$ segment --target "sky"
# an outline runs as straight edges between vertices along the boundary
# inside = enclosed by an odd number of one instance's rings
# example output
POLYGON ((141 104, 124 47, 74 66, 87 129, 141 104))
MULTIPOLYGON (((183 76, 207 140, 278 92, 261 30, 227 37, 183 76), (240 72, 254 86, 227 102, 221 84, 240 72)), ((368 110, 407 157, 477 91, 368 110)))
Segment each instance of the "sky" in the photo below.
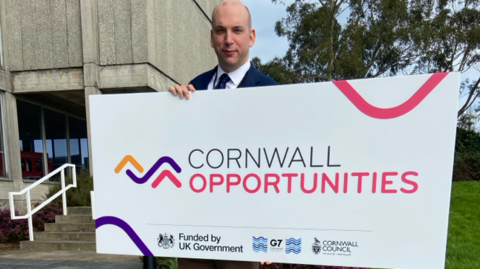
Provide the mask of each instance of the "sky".
POLYGON ((274 30, 276 22, 287 16, 286 9, 288 5, 294 2, 293 0, 287 0, 285 5, 281 4, 274 4, 269 0, 241 0, 249 8, 252 18, 252 27, 256 30, 257 36, 255 44, 250 50, 250 57, 251 59, 257 56, 265 63, 271 60, 276 56, 283 57, 288 49, 288 41, 285 37, 281 38, 275 34, 274 30))

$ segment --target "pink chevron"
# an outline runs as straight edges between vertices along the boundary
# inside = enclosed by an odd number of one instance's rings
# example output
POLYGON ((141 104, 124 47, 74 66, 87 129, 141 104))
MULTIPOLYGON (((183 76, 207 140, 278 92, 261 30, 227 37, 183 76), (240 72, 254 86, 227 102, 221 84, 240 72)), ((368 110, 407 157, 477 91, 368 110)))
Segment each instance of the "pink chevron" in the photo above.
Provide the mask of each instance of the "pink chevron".
POLYGON ((174 183, 177 188, 180 188, 182 185, 182 183, 177 179, 173 173, 168 170, 163 170, 159 175, 152 183, 152 187, 155 188, 162 182, 165 177, 167 177, 174 183))
POLYGON ((442 73, 434 73, 415 93, 412 97, 403 103, 395 107, 389 108, 382 108, 376 107, 370 104, 361 96, 358 93, 346 80, 338 81, 332 81, 348 99, 363 113, 371 117, 379 119, 390 119, 399 117, 409 112, 419 105, 428 94, 448 75, 448 71, 442 73))

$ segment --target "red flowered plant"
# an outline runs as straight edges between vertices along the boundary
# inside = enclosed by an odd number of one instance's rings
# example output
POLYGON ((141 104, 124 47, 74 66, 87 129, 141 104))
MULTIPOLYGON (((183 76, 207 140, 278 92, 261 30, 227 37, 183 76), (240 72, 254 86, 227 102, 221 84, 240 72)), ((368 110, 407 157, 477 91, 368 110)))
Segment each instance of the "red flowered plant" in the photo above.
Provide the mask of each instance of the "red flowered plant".
MULTIPOLYGON (((11 242, 16 242, 30 239, 29 238, 28 225, 28 220, 26 219, 12 220, 10 214, 10 209, 4 209, 0 211, 0 243, 11 242)), ((44 231, 44 223, 53 223, 55 220, 55 215, 58 215, 62 214, 62 208, 57 204, 53 203, 47 205, 38 212, 34 214, 32 218, 33 222, 33 227, 34 231, 44 231)), ((17 210, 15 213, 16 216, 20 215, 17 210)), ((33 206, 37 206, 40 204, 38 203, 33 206)))

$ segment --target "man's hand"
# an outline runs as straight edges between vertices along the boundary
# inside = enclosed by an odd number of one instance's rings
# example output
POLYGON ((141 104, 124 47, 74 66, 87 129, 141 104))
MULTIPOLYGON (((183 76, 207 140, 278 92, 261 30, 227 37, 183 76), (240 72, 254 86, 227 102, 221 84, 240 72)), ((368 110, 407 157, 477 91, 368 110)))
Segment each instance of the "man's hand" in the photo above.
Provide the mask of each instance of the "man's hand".
POLYGON ((190 99, 190 92, 194 92, 196 91, 192 84, 187 85, 189 86, 181 85, 177 84, 177 85, 169 87, 169 91, 173 93, 176 97, 177 95, 182 99, 185 97, 187 100, 190 99))
POLYGON ((272 262, 270 261, 265 261, 267 262, 261 261, 260 263, 261 265, 265 264, 269 265, 267 264, 272 264, 272 262))

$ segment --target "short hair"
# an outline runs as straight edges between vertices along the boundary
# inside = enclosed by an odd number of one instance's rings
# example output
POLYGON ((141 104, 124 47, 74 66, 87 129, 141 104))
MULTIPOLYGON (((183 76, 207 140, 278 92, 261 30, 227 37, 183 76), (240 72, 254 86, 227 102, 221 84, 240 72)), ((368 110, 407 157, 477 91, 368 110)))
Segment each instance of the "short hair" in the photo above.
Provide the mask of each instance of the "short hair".
MULTIPOLYGON (((248 18, 248 26, 250 30, 252 27, 252 21, 250 12, 247 6, 242 3, 246 10, 247 10, 248 18)), ((214 24, 215 16, 214 17, 215 11, 219 5, 220 6, 223 2, 226 2, 226 0, 222 0, 217 6, 216 5, 212 12, 212 24, 214 24)), ((241 2, 240 0, 239 2, 241 2)))

